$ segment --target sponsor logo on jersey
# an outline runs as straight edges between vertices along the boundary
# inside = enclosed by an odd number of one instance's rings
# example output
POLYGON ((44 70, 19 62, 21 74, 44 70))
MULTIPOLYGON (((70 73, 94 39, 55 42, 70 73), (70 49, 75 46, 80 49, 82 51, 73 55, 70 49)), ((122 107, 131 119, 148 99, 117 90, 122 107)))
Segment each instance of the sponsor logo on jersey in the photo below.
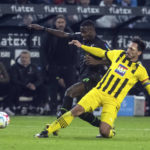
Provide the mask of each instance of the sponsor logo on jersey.
POLYGON ((120 63, 118 67, 115 71, 116 73, 122 76, 124 76, 126 72, 126 71, 129 69, 121 64, 120 63))

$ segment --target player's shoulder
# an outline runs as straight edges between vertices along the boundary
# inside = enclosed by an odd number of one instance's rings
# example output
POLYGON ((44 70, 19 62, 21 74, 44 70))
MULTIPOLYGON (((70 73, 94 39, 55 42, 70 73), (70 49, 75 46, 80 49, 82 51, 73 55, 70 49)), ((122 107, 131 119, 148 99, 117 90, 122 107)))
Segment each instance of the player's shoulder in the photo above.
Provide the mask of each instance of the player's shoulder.
POLYGON ((147 69, 143 66, 142 62, 138 61, 137 64, 140 70, 143 71, 141 70, 145 70, 147 69))
POLYGON ((113 49, 113 50, 106 52, 108 53, 119 54, 117 55, 121 54, 122 54, 122 55, 126 53, 125 50, 117 49, 113 49))
POLYGON ((95 47, 99 47, 106 50, 110 50, 110 48, 107 42, 101 39, 100 37, 96 36, 93 42, 93 44, 95 47))
POLYGON ((105 44, 106 42, 99 37, 97 35, 93 41, 94 43, 98 45, 105 44))

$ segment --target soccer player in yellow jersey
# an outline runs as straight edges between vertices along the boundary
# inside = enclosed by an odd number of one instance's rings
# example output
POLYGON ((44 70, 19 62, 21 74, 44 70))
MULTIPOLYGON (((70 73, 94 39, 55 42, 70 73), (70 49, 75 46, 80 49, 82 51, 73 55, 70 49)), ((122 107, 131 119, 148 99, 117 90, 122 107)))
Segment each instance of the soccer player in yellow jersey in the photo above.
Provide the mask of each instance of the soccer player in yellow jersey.
POLYGON ((70 44, 73 44, 80 48, 80 47, 87 52, 102 58, 106 57, 111 63, 111 65, 108 70, 104 76, 99 82, 95 88, 94 88, 83 97, 73 109, 66 113, 51 124, 46 130, 41 132, 41 133, 36 135, 36 137, 48 137, 48 135, 61 128, 67 127, 72 121, 76 117, 80 115, 85 112, 89 112, 93 111, 98 107, 103 107, 101 115, 101 120, 99 130, 100 128, 100 134, 104 137, 108 138, 113 137, 115 133, 113 127, 113 125, 120 107, 120 105, 124 98, 127 94, 130 89, 139 81, 141 82, 150 95, 150 82, 149 77, 146 70, 138 61, 138 60, 142 53, 145 48, 143 41, 137 38, 138 39, 133 39, 128 48, 127 51, 123 50, 117 50, 107 51, 100 48, 86 46, 81 44, 79 41, 75 40, 71 41, 70 44))

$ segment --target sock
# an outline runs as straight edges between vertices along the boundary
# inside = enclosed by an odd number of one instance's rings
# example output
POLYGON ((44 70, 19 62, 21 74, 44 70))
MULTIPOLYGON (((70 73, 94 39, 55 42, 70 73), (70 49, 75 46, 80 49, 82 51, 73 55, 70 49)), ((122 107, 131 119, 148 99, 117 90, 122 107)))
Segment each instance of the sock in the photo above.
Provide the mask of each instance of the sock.
POLYGON ((99 127, 100 125, 100 120, 91 113, 87 112, 88 113, 84 113, 78 117, 82 118, 81 119, 88 122, 92 125, 96 127, 99 127))
POLYGON ((109 138, 113 138, 111 137, 115 136, 115 130, 113 129, 111 129, 109 134, 109 138))
POLYGON ((61 116, 62 115, 72 108, 73 98, 69 97, 70 96, 65 96, 63 100, 63 104, 61 110, 60 108, 61 112, 61 116))
POLYGON ((51 124, 50 125, 47 130, 49 134, 53 133, 55 131, 60 129, 61 128, 65 128, 69 125, 70 125, 72 121, 74 118, 74 116, 72 116, 71 111, 69 111, 56 120, 51 124))

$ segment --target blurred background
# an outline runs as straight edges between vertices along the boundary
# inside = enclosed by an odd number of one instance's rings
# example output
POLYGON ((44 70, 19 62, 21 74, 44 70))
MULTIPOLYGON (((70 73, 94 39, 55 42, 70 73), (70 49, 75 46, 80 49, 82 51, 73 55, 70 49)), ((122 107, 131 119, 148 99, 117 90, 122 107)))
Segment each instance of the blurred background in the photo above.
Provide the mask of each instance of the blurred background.
MULTIPOLYGON (((0 104, 0 110, 6 110, 8 114, 13 115, 19 114, 26 115, 32 114, 49 115, 54 115, 58 110, 52 111, 52 107, 59 109, 62 103, 62 99, 65 89, 58 84, 57 88, 49 87, 52 81, 49 81, 47 76, 46 67, 47 59, 45 53, 49 47, 48 45, 52 40, 45 31, 38 31, 28 28, 28 24, 38 24, 45 27, 56 28, 56 16, 59 14, 64 15, 66 23, 65 25, 66 31, 74 33, 80 31, 80 24, 85 20, 90 19, 95 23, 96 31, 98 36, 108 43, 110 49, 126 49, 131 38, 136 37, 140 37, 146 42, 146 49, 140 61, 146 68, 150 76, 150 33, 150 0, 0 0, 0 62, 2 62, 8 73, 10 80, 6 84, 0 83, 0 87, 1 91, 0 96, 1 97, 0 104), (12 75, 11 68, 18 60, 17 59, 22 50, 30 50, 31 60, 37 67, 40 72, 43 79, 43 83, 47 90, 48 98, 41 104, 40 102, 35 105, 36 102, 32 103, 30 102, 33 101, 32 96, 21 94, 19 97, 20 99, 11 101, 11 99, 5 101, 5 99, 9 93, 11 88, 12 75), (55 99, 53 102, 51 96, 54 91, 55 95, 55 99), (21 100, 22 95, 24 99, 21 100)), ((129 104, 128 101, 123 103, 124 111, 131 111, 131 114, 122 114, 125 115, 136 115, 135 109, 140 110, 141 108, 139 115, 143 115, 150 116, 150 109, 149 97, 145 90, 144 90, 139 82, 130 92, 129 95, 136 95, 145 99, 135 108, 135 104, 129 104), (129 110, 128 107, 132 108, 129 110)), ((59 62, 55 60, 58 59, 60 64, 63 64, 65 60, 68 60, 68 56, 59 51, 58 53, 54 54, 55 53, 50 54, 52 62, 55 71, 55 65, 59 62)), ((78 75, 78 57, 74 58, 74 54, 70 51, 70 57, 75 60, 72 65, 75 69, 75 82, 77 81, 78 75)), ((139 99, 134 97, 133 103, 135 99, 139 99)))

